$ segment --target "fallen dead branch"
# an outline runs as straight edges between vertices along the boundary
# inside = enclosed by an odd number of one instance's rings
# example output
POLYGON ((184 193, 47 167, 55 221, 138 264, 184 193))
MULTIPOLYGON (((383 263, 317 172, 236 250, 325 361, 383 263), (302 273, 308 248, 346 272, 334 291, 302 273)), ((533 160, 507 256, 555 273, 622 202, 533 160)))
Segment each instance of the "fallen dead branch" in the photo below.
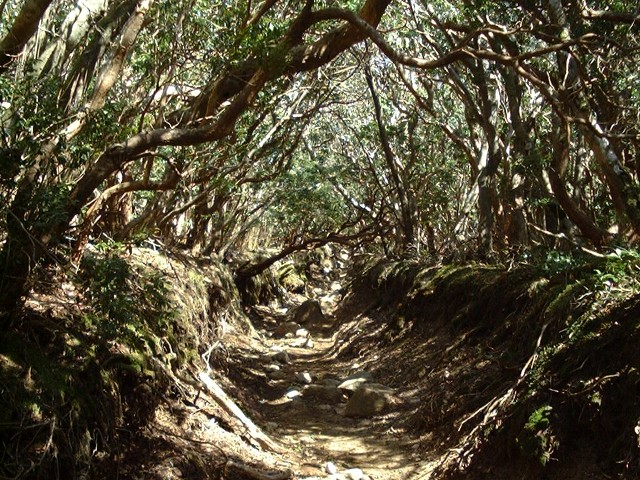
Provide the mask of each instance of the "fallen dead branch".
POLYGON ((241 478, 245 478, 259 480, 287 480, 293 478, 293 474, 291 470, 288 469, 283 472, 274 472, 268 473, 245 464, 236 462, 232 460, 228 460, 225 466, 225 477, 236 478, 231 476, 239 470, 244 476, 241 478))
POLYGON ((277 445, 258 428, 223 390, 206 372, 201 372, 198 377, 202 384, 206 387, 208 392, 221 407, 228 413, 236 417, 246 428, 250 437, 265 450, 277 453, 283 453, 283 449, 277 445))

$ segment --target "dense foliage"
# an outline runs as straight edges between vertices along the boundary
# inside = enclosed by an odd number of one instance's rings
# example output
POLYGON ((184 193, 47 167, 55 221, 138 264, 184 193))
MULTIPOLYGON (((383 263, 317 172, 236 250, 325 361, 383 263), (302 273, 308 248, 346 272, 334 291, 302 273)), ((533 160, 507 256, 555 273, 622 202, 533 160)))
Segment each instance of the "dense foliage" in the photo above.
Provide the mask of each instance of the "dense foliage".
POLYGON ((429 4, 410 1, 368 0, 363 5, 338 6, 332 2, 287 3, 110 1, 79 2, 4 1, 0 43, 1 148, 3 272, 0 295, 3 310, 11 309, 28 289, 28 274, 63 242, 71 244, 70 258, 78 259, 88 239, 102 236, 136 242, 151 237, 209 255, 256 246, 295 247, 310 238, 357 244, 395 254, 421 253, 443 257, 478 254, 488 258, 535 245, 596 248, 633 243, 640 230, 638 175, 638 24, 633 2, 609 3, 576 1, 514 2, 443 1, 429 4))
MULTIPOLYGON (((637 397, 622 401, 620 392, 637 387, 637 371, 625 363, 638 357, 625 342, 622 360, 602 340, 636 339, 637 329, 620 306, 614 313, 626 330, 614 329, 598 311, 637 292, 638 254, 634 249, 640 236, 640 31, 637 0, 520 0, 515 2, 476 0, 307 0, 303 1, 264 0, 2 0, 0 10, 0 369, 14 380, 2 385, 2 432, 18 442, 0 476, 29 475, 41 454, 43 472, 59 468, 52 443, 69 446, 61 455, 79 476, 90 469, 91 449, 116 455, 113 431, 127 415, 139 425, 154 405, 122 403, 117 390, 131 373, 157 387, 217 336, 207 316, 215 306, 232 304, 220 293, 235 289, 226 266, 235 268, 235 284, 260 290, 259 274, 293 253, 337 242, 353 252, 382 254, 414 269, 416 257, 447 263, 465 258, 509 266, 505 269, 483 266, 477 277, 452 268, 439 302, 456 292, 478 294, 469 308, 491 308, 483 287, 531 286, 531 292, 509 292, 516 303, 531 300, 530 323, 514 325, 535 347, 536 367, 558 375, 544 379, 534 368, 513 389, 524 402, 502 429, 516 428, 521 449, 545 464, 572 434, 557 425, 557 415, 571 410, 570 393, 544 399, 536 390, 573 382, 571 391, 614 392, 610 397, 637 413, 637 397), (140 245, 189 253, 217 268, 207 281, 192 271, 184 273, 203 305, 187 309, 165 278, 179 267, 151 268, 124 258, 140 245), (81 309, 56 324, 48 311, 24 314, 23 302, 34 289, 41 299, 51 272, 73 279, 81 309), (602 349, 615 371, 599 362, 580 377, 588 349, 602 349), (540 283, 508 283, 520 273, 501 273, 522 264, 540 283), (540 344, 547 325, 535 323, 548 317, 553 341, 540 344), (119 418, 101 425, 103 411, 123 411, 119 418), (83 389, 87 383, 102 394, 95 404, 83 389), (162 357, 155 371, 145 361, 150 356, 162 357), (240 261, 247 250, 261 250, 261 255, 240 261), (573 317, 565 315, 570 306, 584 308, 573 317), (545 296, 534 289, 553 286, 545 296)), ((491 331, 485 346, 512 335, 510 314, 476 328, 491 331)), ((606 417, 631 451, 637 419, 606 417)), ((531 348, 508 364, 530 367, 531 348)), ((579 397, 579 406, 596 417, 600 407, 579 397)), ((289 279, 291 291, 305 288, 300 278, 289 279)), ((432 290, 413 298, 433 301, 432 290)), ((625 459, 637 471, 637 453, 625 459)), ((630 312, 637 312, 637 300, 628 300, 630 312)))

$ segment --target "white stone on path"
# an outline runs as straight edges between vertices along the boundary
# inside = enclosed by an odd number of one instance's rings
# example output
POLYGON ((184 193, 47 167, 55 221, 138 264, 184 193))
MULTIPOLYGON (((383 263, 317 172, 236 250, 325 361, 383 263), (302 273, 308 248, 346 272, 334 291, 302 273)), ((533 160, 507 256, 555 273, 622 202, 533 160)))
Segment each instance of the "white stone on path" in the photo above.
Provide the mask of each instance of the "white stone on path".
POLYGON ((350 480, 363 480, 365 477, 365 475, 361 469, 357 468, 352 468, 341 472, 341 474, 350 480))
POLYGON ((285 397, 291 399, 302 396, 300 391, 293 389, 295 390, 288 390, 290 391, 286 392, 285 397))
POLYGON ((338 470, 337 469, 336 465, 332 462, 327 462, 324 466, 324 468, 325 472, 332 475, 337 473, 338 470))
POLYGON ((300 372, 296 374, 296 380, 301 383, 306 384, 311 384, 313 381, 311 375, 307 372, 300 372))

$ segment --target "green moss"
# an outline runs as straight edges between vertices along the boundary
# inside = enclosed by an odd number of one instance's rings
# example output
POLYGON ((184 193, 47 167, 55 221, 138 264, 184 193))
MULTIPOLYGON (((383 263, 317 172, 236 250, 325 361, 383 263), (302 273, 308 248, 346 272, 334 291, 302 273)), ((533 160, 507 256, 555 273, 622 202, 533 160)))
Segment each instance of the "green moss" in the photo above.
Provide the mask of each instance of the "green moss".
POLYGON ((576 299, 579 292, 584 292, 585 290, 580 282, 576 282, 565 285, 558 285, 549 290, 548 295, 551 299, 549 304, 544 313, 545 318, 549 319, 554 318, 566 318, 567 314, 571 311, 572 304, 576 299))
POLYGON ((529 417, 517 439, 518 444, 522 453, 526 456, 536 459, 544 467, 549 461, 554 451, 558 448, 559 444, 553 433, 552 424, 551 422, 553 407, 549 405, 543 405, 532 412, 529 417))
POLYGON ((303 292, 307 279, 304 273, 292 263, 283 263, 276 270, 276 277, 280 285, 286 290, 292 292, 303 292))

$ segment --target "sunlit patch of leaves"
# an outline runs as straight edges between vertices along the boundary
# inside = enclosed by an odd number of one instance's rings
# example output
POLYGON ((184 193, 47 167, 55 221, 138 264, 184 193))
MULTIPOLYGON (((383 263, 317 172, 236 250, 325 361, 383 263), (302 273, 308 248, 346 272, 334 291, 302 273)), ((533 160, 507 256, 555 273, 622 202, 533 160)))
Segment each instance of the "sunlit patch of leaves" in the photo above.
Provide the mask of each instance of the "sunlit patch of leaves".
POLYGON ((552 457, 553 452, 558 448, 559 444, 553 433, 552 420, 553 407, 549 405, 543 405, 532 412, 517 439, 517 442, 522 452, 527 456, 534 458, 543 466, 547 464, 552 457))
POLYGON ((93 307, 93 312, 88 314, 86 320, 102 339, 124 343, 136 348, 155 350, 155 336, 170 332, 171 321, 175 314, 170 304, 168 284, 159 272, 142 270, 132 266, 124 257, 125 246, 116 242, 103 242, 96 245, 99 255, 86 255, 80 273, 80 278, 87 289, 88 300, 93 307))

